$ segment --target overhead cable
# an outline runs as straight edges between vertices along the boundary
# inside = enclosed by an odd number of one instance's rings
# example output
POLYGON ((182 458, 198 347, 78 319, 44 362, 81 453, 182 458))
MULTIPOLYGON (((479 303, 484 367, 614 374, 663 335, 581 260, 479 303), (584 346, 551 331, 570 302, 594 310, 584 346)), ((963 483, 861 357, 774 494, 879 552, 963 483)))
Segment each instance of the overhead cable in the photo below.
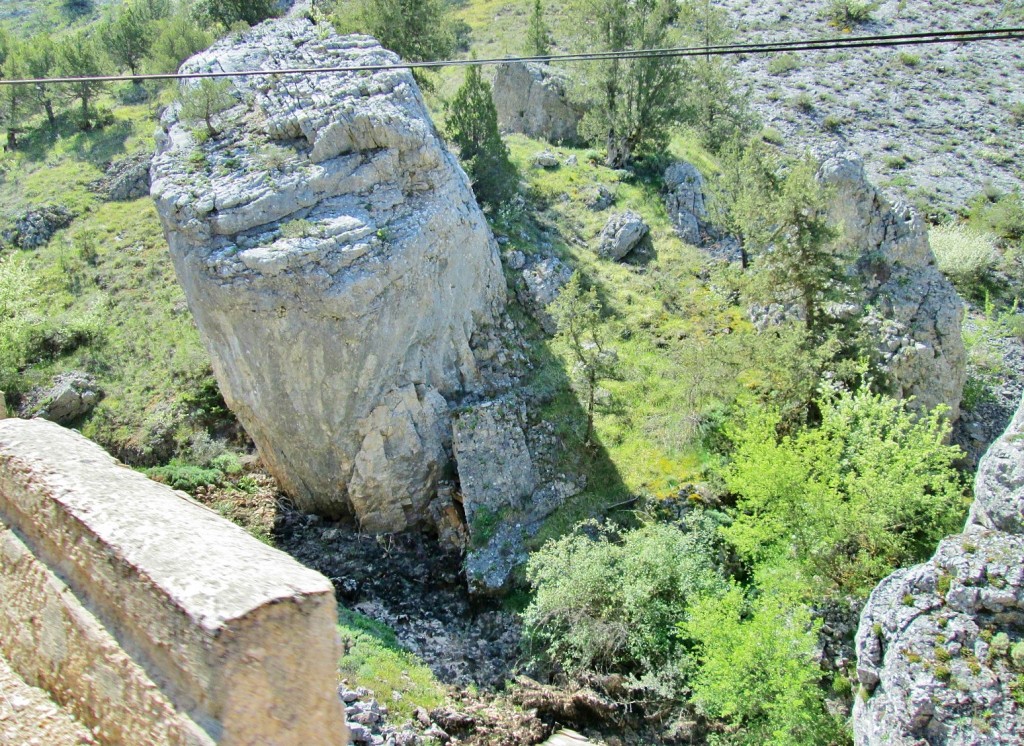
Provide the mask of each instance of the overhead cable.
POLYGON ((379 64, 273 69, 221 70, 131 75, 82 76, 17 79, 0 79, 0 85, 59 84, 157 81, 210 78, 369 72, 409 69, 429 69, 445 67, 492 66, 515 62, 570 63, 625 59, 676 58, 767 54, 780 52, 833 51, 848 49, 881 48, 957 43, 1000 42, 1024 39, 1024 27, 976 30, 964 30, 850 37, 841 37, 774 42, 729 44, 692 47, 677 47, 537 56, 516 56, 496 58, 383 63, 379 64))

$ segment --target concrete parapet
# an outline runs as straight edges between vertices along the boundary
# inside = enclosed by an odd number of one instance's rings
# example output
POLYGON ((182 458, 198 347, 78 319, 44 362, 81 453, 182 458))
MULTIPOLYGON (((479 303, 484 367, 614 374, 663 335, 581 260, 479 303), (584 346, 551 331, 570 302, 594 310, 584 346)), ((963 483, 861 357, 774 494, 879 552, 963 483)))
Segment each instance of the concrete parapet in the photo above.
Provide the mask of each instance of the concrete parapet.
POLYGON ((179 493, 123 466, 83 436, 45 421, 0 421, 0 651, 28 682, 46 689, 110 744, 338 745, 347 742, 343 713, 335 692, 339 652, 334 595, 329 581, 179 493))

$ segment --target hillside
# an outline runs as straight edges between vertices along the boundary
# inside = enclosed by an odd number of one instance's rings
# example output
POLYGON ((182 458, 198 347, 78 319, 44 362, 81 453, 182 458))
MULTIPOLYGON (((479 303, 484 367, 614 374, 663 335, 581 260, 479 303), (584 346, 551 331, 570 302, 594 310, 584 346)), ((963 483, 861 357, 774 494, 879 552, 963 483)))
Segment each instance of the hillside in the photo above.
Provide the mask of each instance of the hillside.
MULTIPOLYGON (((231 83, 198 104, 174 84, 106 85, 90 103, 94 126, 84 128, 73 91, 54 92, 55 122, 26 105, 15 148, 0 155, 0 382, 10 416, 52 416, 58 401, 74 400, 62 419, 133 467, 190 495, 332 579, 340 606, 340 691, 363 743, 537 743, 563 725, 584 729, 594 743, 849 744, 858 676, 854 642, 860 612, 873 587, 892 571, 925 561, 966 516, 968 484, 978 458, 1008 424, 1024 390, 1024 206, 1021 202, 1024 52, 1014 43, 737 58, 725 71, 755 116, 734 152, 682 117, 621 167, 609 167, 605 139, 568 143, 506 133, 512 195, 492 204, 458 168, 451 103, 467 79, 464 67, 427 75, 422 101, 407 75, 285 82, 278 76, 231 83), (527 494, 506 495, 508 472, 529 471, 527 494), (494 269, 461 286, 471 260, 494 269), (294 464, 315 454, 317 482, 294 464), (398 518, 374 524, 385 503, 398 518)), ((356 5, 322 0, 278 28, 219 23, 190 2, 158 7, 159 51, 141 59, 142 70, 179 62, 221 39, 197 67, 324 55, 388 54, 369 41, 339 43, 326 19, 351 31, 356 5)), ((885 1, 859 23, 835 26, 825 2, 717 2, 738 41, 1003 26, 1021 19, 1014 3, 885 1)), ((455 22, 456 56, 521 55, 533 13, 540 7, 556 52, 580 49, 581 10, 566 0, 472 0, 436 5, 455 22)), ((98 30, 104 3, 70 15, 62 1, 0 2, 0 24, 15 38, 39 31, 98 30)), ((563 66, 572 99, 592 68, 563 66)))

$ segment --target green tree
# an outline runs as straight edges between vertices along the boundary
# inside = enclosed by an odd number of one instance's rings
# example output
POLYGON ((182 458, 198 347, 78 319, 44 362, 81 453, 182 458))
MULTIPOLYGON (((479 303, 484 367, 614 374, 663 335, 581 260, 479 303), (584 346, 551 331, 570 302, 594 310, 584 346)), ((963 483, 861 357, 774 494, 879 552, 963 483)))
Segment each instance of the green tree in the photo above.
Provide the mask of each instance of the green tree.
POLYGON ((728 432, 734 444, 731 464, 722 472, 726 486, 737 497, 735 521, 723 532, 742 557, 755 566, 770 564, 792 556, 820 593, 850 593, 864 595, 891 570, 926 558, 943 536, 956 530, 964 518, 964 488, 954 464, 961 450, 945 444, 951 427, 941 411, 915 417, 904 402, 864 391, 838 394, 820 401, 821 423, 819 427, 805 427, 790 435, 779 436, 779 413, 750 405, 742 422, 728 432))
MULTIPOLYGON (((56 47, 49 36, 45 34, 38 34, 30 39, 23 50, 25 70, 29 78, 42 79, 49 77, 57 67, 57 52, 56 47)), ((42 108, 47 118, 48 125, 52 128, 56 128, 56 118, 53 106, 53 90, 51 86, 45 83, 36 83, 29 89, 30 96, 37 106, 42 108)))
MULTIPOLYGON (((17 148, 17 136, 22 130, 32 102, 30 85, 22 84, 4 85, 0 93, 0 116, 6 129, 6 150, 13 150, 17 148)), ((11 48, 1 67, 3 78, 9 80, 26 78, 27 70, 22 49, 16 46, 11 48)))
MULTIPOLYGON (((741 87, 735 67, 729 58, 707 55, 689 60, 685 70, 685 103, 683 107, 683 119, 688 122, 705 147, 716 153, 729 143, 749 132, 754 121, 747 104, 749 96, 747 91, 741 87)), ((731 42, 734 34, 725 11, 712 5, 711 0, 689 0, 680 15, 686 38, 693 44, 708 47, 731 42)))
POLYGON ((584 401, 587 420, 583 444, 590 445, 593 437, 596 396, 599 380, 610 374, 610 360, 605 350, 603 330, 601 322, 601 305, 594 287, 584 291, 580 274, 577 270, 548 310, 557 322, 557 339, 566 347, 570 360, 570 377, 573 385, 584 401))
POLYGON ((206 127, 205 134, 209 137, 216 137, 220 132, 214 127, 213 118, 236 103, 230 82, 223 79, 202 78, 196 83, 183 86, 180 90, 180 97, 181 105, 180 116, 183 121, 192 123, 203 122, 206 127))
MULTIPOLYGON (((582 74, 577 79, 577 95, 587 108, 580 129, 584 137, 605 141, 606 164, 611 167, 623 167, 639 153, 661 149, 667 142, 669 127, 679 119, 684 101, 684 84, 681 64, 677 58, 602 59, 582 65, 582 74)), ((610 52, 667 47, 676 43, 680 37, 674 24, 680 10, 673 0, 577 0, 572 10, 587 21, 583 26, 582 47, 590 52, 610 52)))
MULTIPOLYGON (((357 6, 355 16, 346 13, 345 2, 339 3, 339 10, 334 14, 335 24, 343 32, 361 31, 372 35, 386 48, 396 53, 404 60, 414 62, 444 59, 452 56, 456 46, 456 35, 449 13, 449 4, 444 0, 361 0, 361 4, 357 6)), ((422 71, 416 70, 414 74, 421 86, 427 83, 422 71)))
POLYGON ((120 69, 127 68, 132 75, 136 75, 143 60, 149 52, 155 31, 154 19, 150 18, 144 5, 139 3, 127 3, 119 8, 103 25, 102 36, 104 46, 109 56, 120 69))
POLYGON ((275 0, 204 0, 200 7, 213 21, 222 24, 226 29, 239 22, 243 22, 250 25, 255 25, 275 15, 277 10, 277 4, 275 0))
POLYGON ((172 13, 155 24, 154 37, 147 56, 146 65, 147 70, 157 73, 175 73, 185 60, 208 47, 212 42, 214 37, 210 30, 202 26, 187 8, 179 7, 172 13))
MULTIPOLYGON (((65 37, 58 46, 56 52, 58 70, 64 77, 92 77, 104 75, 101 58, 94 39, 85 31, 79 31, 65 37)), ((92 102, 103 88, 105 84, 92 80, 81 80, 67 85, 66 92, 69 97, 79 102, 80 110, 80 128, 87 131, 93 127, 92 102)))
POLYGON ((532 12, 529 21, 527 30, 526 55, 540 57, 546 56, 550 53, 551 43, 551 34, 543 16, 542 0, 535 0, 532 12))
POLYGON ((461 159, 473 183, 474 192, 480 204, 495 209, 514 195, 517 191, 518 175, 499 132, 496 111, 491 94, 490 85, 482 77, 478 66, 472 65, 467 68, 465 80, 447 107, 445 129, 448 137, 458 148, 461 159))
POLYGON ((778 746, 816 746, 844 742, 841 723, 826 712, 819 683, 822 673, 816 660, 819 620, 814 620, 804 602, 799 570, 783 564, 760 572, 752 592, 734 584, 724 595, 707 595, 691 604, 686 622, 680 625, 682 634, 697 643, 700 668, 692 683, 692 702, 703 715, 726 721, 737 735, 729 742, 753 746, 768 743, 778 746))

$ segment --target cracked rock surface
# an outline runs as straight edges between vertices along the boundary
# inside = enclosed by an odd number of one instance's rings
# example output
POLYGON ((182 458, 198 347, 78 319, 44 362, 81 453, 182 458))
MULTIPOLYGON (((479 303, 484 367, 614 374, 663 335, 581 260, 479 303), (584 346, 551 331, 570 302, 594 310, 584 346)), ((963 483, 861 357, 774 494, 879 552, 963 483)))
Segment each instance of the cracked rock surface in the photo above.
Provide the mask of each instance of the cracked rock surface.
MULTIPOLYGON (((165 113, 152 168, 152 189, 174 264, 226 400, 255 442, 266 465, 300 508, 331 516, 354 515, 364 529, 376 532, 403 530, 423 522, 437 476, 446 463, 451 424, 445 403, 479 386, 479 373, 469 344, 475 330, 493 322, 505 304, 505 284, 496 247, 464 173, 437 134, 409 71, 387 71, 229 78, 234 104, 213 117, 213 135, 204 122, 181 122, 176 105, 165 113)), ((338 37, 330 27, 298 18, 268 22, 226 39, 185 63, 183 71, 299 68, 390 63, 399 59, 368 36, 338 37)))
POLYGON ((1024 512, 1024 403, 1007 431, 990 449, 980 464, 975 487, 975 502, 964 533, 944 539, 930 561, 891 574, 872 592, 861 618, 856 639, 858 677, 862 687, 852 718, 857 746, 899 746, 991 744, 1020 744, 1024 726, 1024 545, 1021 518, 1024 512))

